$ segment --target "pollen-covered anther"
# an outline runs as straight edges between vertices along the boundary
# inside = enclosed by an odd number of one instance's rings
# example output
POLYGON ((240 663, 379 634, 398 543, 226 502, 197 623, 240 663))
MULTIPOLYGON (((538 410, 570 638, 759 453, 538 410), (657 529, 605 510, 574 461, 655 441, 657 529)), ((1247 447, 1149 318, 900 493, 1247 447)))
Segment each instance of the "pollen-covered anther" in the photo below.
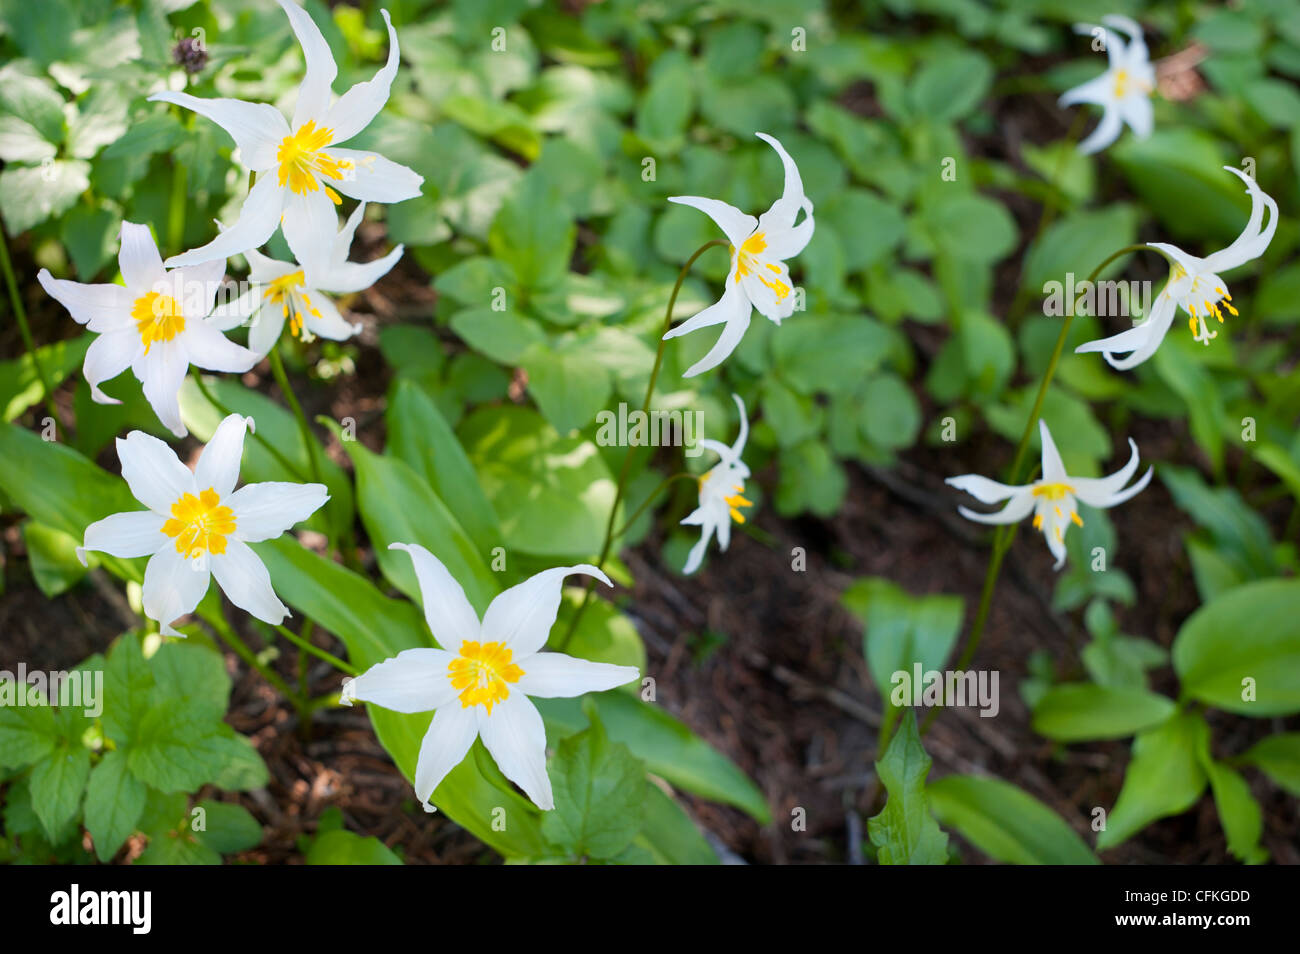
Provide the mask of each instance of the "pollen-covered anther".
POLYGON ((220 497, 211 486, 196 497, 189 493, 183 494, 170 508, 172 516, 161 527, 163 534, 175 538, 175 550, 189 559, 198 558, 207 553, 216 554, 226 553, 227 537, 236 531, 236 519, 230 507, 221 505, 220 497))
MULTIPOLYGON (((317 127, 314 120, 309 120, 294 133, 284 138, 277 151, 278 181, 281 186, 288 185, 291 191, 299 195, 318 191, 323 185, 317 179, 321 177, 341 181, 349 170, 356 169, 352 160, 336 158, 322 151, 333 142, 334 130, 328 127, 317 127)), ((335 205, 341 204, 341 198, 329 186, 323 186, 326 194, 335 205)))
POLYGON ((462 642, 459 654, 448 666, 448 678, 453 688, 459 691, 462 708, 483 704, 490 716, 493 706, 510 696, 509 684, 517 683, 524 674, 523 670, 512 662, 513 651, 500 641, 481 642, 467 640, 462 642))

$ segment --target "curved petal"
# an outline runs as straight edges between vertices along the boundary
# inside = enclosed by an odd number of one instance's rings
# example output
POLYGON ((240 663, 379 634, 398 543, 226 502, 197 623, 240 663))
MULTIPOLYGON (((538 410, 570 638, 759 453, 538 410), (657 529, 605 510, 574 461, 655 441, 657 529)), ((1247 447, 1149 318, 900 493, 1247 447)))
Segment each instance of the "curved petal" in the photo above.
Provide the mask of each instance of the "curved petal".
POLYGON ((230 373, 240 373, 250 370, 260 359, 258 354, 229 340, 212 325, 204 320, 188 322, 182 336, 189 358, 189 362, 202 369, 230 373))
POLYGON ((449 664, 456 658, 453 653, 433 648, 416 648, 406 650, 371 667, 359 676, 345 682, 340 701, 347 705, 356 700, 371 703, 396 712, 414 713, 438 710, 454 702, 457 694, 448 677, 449 664))
POLYGON ((154 285, 154 290, 170 295, 180 304, 187 322, 203 320, 212 312, 217 294, 222 285, 225 272, 225 259, 217 258, 196 265, 174 269, 154 285))
POLYGON ((267 173, 259 176, 241 208, 238 220, 206 245, 169 258, 165 263, 169 268, 186 267, 217 259, 222 260, 261 246, 270 238, 279 225, 284 208, 286 189, 279 185, 277 175, 267 173))
POLYGON ((105 394, 99 387, 103 382, 111 380, 130 367, 143 346, 139 335, 132 329, 123 329, 102 334, 95 338, 87 350, 83 364, 83 374, 91 390, 92 400, 102 404, 120 404, 121 402, 105 394))
POLYGON ((1242 179, 1252 200, 1252 208, 1250 218, 1242 233, 1230 246, 1205 258, 1203 267, 1212 272, 1224 271, 1238 266, 1263 254, 1273 238, 1278 220, 1278 209, 1275 201, 1257 185, 1254 179, 1234 167, 1223 167, 1242 179), (1261 231, 1260 226, 1265 208, 1269 211, 1269 223, 1261 231))
POLYGON ((967 493, 984 503, 991 504, 997 503, 1029 490, 1029 487, 1008 485, 974 474, 969 474, 946 479, 945 483, 967 493))
POLYGON ((719 300, 680 324, 670 328, 664 336, 665 340, 680 336, 711 325, 736 320, 742 315, 747 323, 751 305, 739 283, 733 282, 728 278, 722 296, 719 300))
POLYGON ((312 334, 332 340, 340 341, 345 340, 360 332, 363 324, 349 322, 342 316, 334 302, 325 294, 318 292, 312 292, 309 299, 311 307, 315 309, 315 313, 308 312, 303 316, 304 326, 312 334))
POLYGON ((249 546, 240 540, 227 538, 225 552, 209 554, 209 560, 212 573, 223 592, 235 605, 261 620, 277 626, 290 614, 289 610, 276 596, 266 567, 249 546))
POLYGON ((1103 509, 1115 506, 1130 499, 1147 487, 1153 475, 1154 468, 1150 467, 1140 479, 1127 489, 1121 489, 1137 467, 1137 449, 1133 444, 1133 455, 1128 465, 1121 471, 1107 478, 1093 479, 1085 479, 1075 478, 1072 482, 1079 500, 1091 506, 1103 509))
POLYGON ((708 544, 715 532, 715 524, 711 521, 703 523, 700 539, 694 544, 689 552, 687 560, 682 571, 684 575, 690 575, 697 571, 702 563, 708 544))
POLYGON ((221 332, 227 332, 246 323, 260 308, 264 300, 264 291, 255 285, 248 288, 236 297, 217 305, 207 319, 209 325, 221 332))
POLYGON ((141 382, 145 398, 154 410, 162 424, 178 437, 183 437, 189 434, 181 419, 179 405, 179 393, 189 366, 189 357, 183 342, 190 336, 188 326, 181 336, 165 342, 154 342, 149 351, 138 354, 132 365, 133 372, 141 382))
POLYGON ((423 177, 409 168, 373 152, 331 147, 327 152, 336 158, 350 160, 355 164, 341 180, 331 180, 331 184, 340 192, 354 199, 384 203, 393 203, 420 196, 423 177))
POLYGON ((266 355, 276 343, 281 335, 286 318, 283 308, 278 308, 272 305, 266 305, 257 310, 249 326, 249 349, 258 355, 266 355))
POLYGON ((1144 139, 1150 136, 1153 128, 1153 106, 1151 100, 1145 95, 1138 94, 1128 96, 1119 101, 1118 107, 1122 120, 1128 124, 1138 138, 1144 139))
POLYGON ((709 198, 693 196, 668 196, 668 201, 698 209, 710 217, 721 228, 734 248, 740 248, 746 238, 754 232, 758 222, 754 216, 744 213, 727 203, 709 198))
POLYGON ((281 226, 285 239, 298 262, 303 266, 305 284, 314 288, 322 276, 329 273, 332 242, 338 228, 338 218, 333 204, 323 188, 300 194, 287 192, 281 226))
POLYGON ((221 421, 213 435, 200 454, 194 473, 196 486, 201 490, 211 488, 223 499, 232 492, 238 479, 246 430, 253 426, 253 418, 231 413, 221 421))
POLYGON ((1140 325, 1112 337, 1083 344, 1076 348, 1076 352, 1102 351, 1107 362, 1118 370, 1128 370, 1147 360, 1157 349, 1168 331, 1176 314, 1176 304, 1170 296, 1162 293, 1152 307, 1150 316, 1140 325), (1126 358, 1116 359, 1113 354, 1125 351, 1131 352, 1126 358))
POLYGON ((437 557, 419 544, 390 543, 389 550, 405 550, 411 557, 419 586, 426 621, 435 640, 442 647, 456 652, 466 640, 479 640, 481 629, 476 611, 466 597, 463 589, 437 557))
POLYGON ((130 315, 136 298, 125 287, 115 284, 84 284, 62 279, 56 279, 43 267, 37 274, 38 281, 46 293, 63 305, 76 322, 99 334, 134 327, 134 322, 130 315))
POLYGON ((1086 103, 1099 105, 1109 108, 1114 104, 1114 76, 1108 71, 1092 79, 1068 90, 1058 98, 1058 106, 1063 107, 1086 103))
POLYGON ((226 98, 200 98, 181 92, 161 91, 148 97, 149 101, 171 103, 193 111, 213 121, 231 136, 239 150, 242 164, 252 170, 259 172, 269 169, 275 164, 276 152, 282 140, 290 135, 290 129, 283 115, 273 106, 263 103, 252 103, 226 98))
MULTIPOLYGON (((802 252, 810 241, 814 233, 815 222, 812 212, 812 203, 807 201, 804 207, 806 214, 803 221, 796 226, 786 229, 771 229, 766 234, 767 249, 765 251, 766 256, 778 260, 790 259, 802 252)), ((760 218, 759 229, 763 230, 764 224, 760 218)))
POLYGON ((1048 483, 1058 483, 1067 481, 1067 474, 1058 450, 1045 420, 1040 418, 1039 423, 1041 450, 1041 482, 1048 483))
POLYGON ((743 451, 747 441, 749 427, 746 408, 743 399, 737 394, 733 392, 733 397, 738 409, 739 430, 737 438, 731 449, 734 458, 738 460, 743 451))
POLYGON ((366 128, 382 108, 389 98, 391 86, 397 72, 400 55, 398 39, 387 10, 380 10, 388 31, 390 48, 386 64, 376 74, 372 80, 356 84, 343 94, 328 112, 324 124, 334 130, 334 142, 342 142, 348 140, 366 128))
POLYGON ((90 524, 85 530, 83 544, 76 552, 79 559, 85 565, 83 550, 96 551, 122 558, 135 558, 153 554, 170 543, 170 539, 161 531, 166 518, 151 511, 120 512, 90 524))
POLYGON ((779 325, 781 321, 794 313, 796 299, 792 293, 793 286, 788 267, 784 262, 772 262, 760 261, 755 268, 740 279, 747 297, 755 308, 765 317, 779 325))
POLYGON ((205 560, 187 560, 173 545, 161 548, 152 557, 146 566, 142 588, 142 601, 145 614, 158 622, 164 635, 179 635, 171 625, 178 619, 194 611, 207 589, 210 576, 205 560))
POLYGON ((518 658, 534 654, 544 646, 556 618, 561 598, 563 580, 571 574, 582 573, 592 576, 609 586, 611 582, 599 568, 588 563, 545 570, 518 584, 503 591, 494 598, 484 614, 481 631, 483 640, 502 641, 518 658))
POLYGON ((512 692, 510 696, 495 706, 488 716, 480 705, 475 707, 479 734, 488 750, 505 776, 520 787, 539 808, 550 811, 554 806, 551 785, 546 770, 546 735, 543 721, 535 705, 522 692, 512 692))
POLYGON ((1172 259, 1173 263, 1190 275, 1197 274, 1204 270, 1211 270, 1206 268, 1204 260, 1192 255, 1169 243, 1147 243, 1147 247, 1155 249, 1163 253, 1167 259, 1172 259))
POLYGON ((638 678, 641 672, 635 667, 599 663, 555 652, 540 652, 529 657, 520 664, 525 672, 513 688, 531 697, 551 698, 579 696, 588 692, 606 691, 638 678))
POLYGON ((124 438, 117 439, 116 446, 122 475, 134 497, 155 513, 166 516, 170 514, 172 505, 184 494, 197 494, 194 475, 178 458, 170 446, 153 436, 140 431, 132 431, 124 438))
POLYGON ((123 220, 120 230, 119 268, 127 287, 138 295, 144 295, 157 282, 165 277, 162 261, 157 245, 148 226, 123 220))
POLYGON ((743 310, 738 309, 726 323, 721 334, 715 344, 705 356, 684 372, 683 377, 689 378, 715 367, 728 357, 739 344, 750 322, 751 309, 748 299, 744 299, 743 310))
POLYGON ((404 252, 404 245, 399 244, 384 257, 365 263, 342 262, 334 264, 330 269, 328 274, 319 279, 318 288, 337 294, 355 293, 369 288, 390 271, 401 258, 404 252))
POLYGON ((1034 509, 1034 498, 1030 493, 1026 492, 1012 497, 1002 510, 992 513, 983 513, 972 510, 964 506, 959 506, 958 511, 964 517, 975 522, 987 524, 1008 524, 1017 522, 1025 517, 1034 509))
POLYGON ((1150 58, 1141 26, 1134 20, 1126 16, 1115 14, 1109 14, 1102 17, 1102 23, 1127 35, 1129 41, 1125 53, 1125 59, 1127 63, 1145 62, 1150 58))
POLYGON ((1119 110, 1115 105, 1108 103, 1104 105, 1103 115, 1098 125, 1089 136, 1080 143, 1078 149, 1082 154, 1093 154, 1105 148, 1115 142, 1122 130, 1122 121, 1119 110))
POLYGON ((280 261, 263 254, 255 249, 248 249, 243 254, 249 266, 249 282, 256 284, 265 284, 291 273, 300 269, 298 263, 280 261))
POLYGON ((450 771, 464 759, 478 734, 478 724, 475 709, 448 705, 437 710, 422 741, 415 774, 414 790, 425 811, 430 813, 436 810, 430 800, 437 787, 450 771))
POLYGON ((358 225, 364 220, 367 203, 362 201, 355 206, 342 227, 334 237, 330 255, 331 269, 347 262, 358 225))
POLYGON ((756 227, 761 231, 789 232, 793 227, 796 218, 801 208, 811 217, 812 212, 812 204, 806 196, 796 163, 776 138, 760 132, 755 135, 771 146, 776 151, 782 162, 784 171, 784 181, 783 194, 759 219, 756 227))
POLYGON ((330 106, 331 88, 337 73, 337 66, 322 33, 306 10, 289 0, 278 0, 288 17, 291 27, 303 50, 306 68, 295 109, 293 124, 295 130, 308 120, 323 116, 330 106))
POLYGON ((247 542, 258 542, 278 537, 298 523, 307 519, 329 500, 328 487, 318 483, 303 484, 288 482, 261 482, 246 485, 233 493, 222 502, 234 512, 236 523, 235 538, 247 542))
POLYGON ((1054 531, 1056 524, 1049 526, 1045 524, 1043 533, 1050 551, 1056 559, 1053 569, 1059 571, 1065 564, 1067 556, 1067 551, 1064 540, 1065 527, 1062 527, 1059 538, 1054 531))
POLYGON ((1122 68, 1126 61, 1126 46, 1121 35, 1110 29, 1098 25, 1087 23, 1076 23, 1073 29, 1076 34, 1094 36, 1098 30, 1102 31, 1105 43, 1105 51, 1108 57, 1108 72, 1122 68))

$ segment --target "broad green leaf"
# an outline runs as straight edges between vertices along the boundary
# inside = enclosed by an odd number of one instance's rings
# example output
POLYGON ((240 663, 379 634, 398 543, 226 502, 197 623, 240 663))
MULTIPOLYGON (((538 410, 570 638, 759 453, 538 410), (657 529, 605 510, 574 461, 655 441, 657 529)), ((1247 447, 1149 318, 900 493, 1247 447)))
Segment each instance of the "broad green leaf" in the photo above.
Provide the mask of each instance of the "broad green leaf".
POLYGON ((1175 710, 1175 704, 1166 697, 1135 687, 1123 688, 1102 686, 1091 683, 1073 683, 1054 686, 1045 693, 1034 710, 1032 724, 1035 731, 1057 741, 1068 742, 1123 738, 1165 722, 1175 710))
POLYGON ((1126 771, 1124 782, 1116 802, 1097 841, 1098 851, 1113 847, 1128 839, 1154 820, 1186 811, 1198 800, 1206 786, 1207 778, 1201 765, 1199 753, 1206 742, 1208 727, 1200 715, 1184 712, 1175 715, 1161 725, 1137 734, 1133 744, 1133 754, 1126 771))
MULTIPOLYGON (((20 357, 0 363, 0 418, 11 422, 29 408, 43 400, 45 391, 31 354, 25 353, 20 357)), ((36 350, 37 359, 52 389, 58 387, 82 362, 94 336, 88 333, 76 338, 40 346, 36 350)))
POLYGON ((6 679, 0 682, 0 768, 19 768, 48 758, 61 740, 51 708, 43 704, 18 704, 16 692, 24 692, 33 703, 39 701, 37 696, 29 691, 29 686, 19 685, 15 679, 6 679))
POLYGON ((403 865, 402 860, 377 838, 360 836, 345 830, 335 830, 319 835, 312 843, 306 854, 305 861, 309 865, 403 865))
POLYGON ((81 541, 59 530, 28 520, 23 525, 23 535, 34 580, 41 591, 47 598, 53 599, 70 588, 84 577, 87 571, 77 558, 76 551, 81 541))
POLYGON ((611 385, 608 373, 595 356, 571 345, 567 347, 546 343, 536 343, 523 356, 522 364, 528 376, 529 390, 542 413, 560 435, 565 435, 592 424, 610 397, 611 385))
POLYGON ((1203 753, 1203 767, 1207 774, 1218 814, 1226 836, 1229 853, 1246 864, 1259 864, 1267 860, 1268 852, 1259 844, 1264 829, 1262 811, 1241 774, 1223 763, 1210 759, 1208 750, 1203 753))
POLYGON ((958 832, 983 852, 998 861, 1015 864, 1091 865, 1100 863, 1087 845, 1065 821, 1048 806, 1016 786, 996 778, 984 776, 952 775, 931 783, 926 789, 932 810, 939 823, 958 832))
POLYGON ((69 210, 89 187, 90 164, 80 159, 54 159, 38 167, 11 165, 0 172, 0 212, 3 216, 7 230, 14 235, 23 232, 69 210))
POLYGON ((77 741, 64 741, 48 756, 34 766, 30 775, 30 787, 33 807, 51 842, 58 842, 61 831, 78 813, 91 769, 90 751, 77 741))
POLYGON ((914 712, 909 712, 902 719, 883 757, 876 762, 877 773, 888 794, 886 804, 880 813, 867 821, 870 839, 877 849, 877 858, 881 865, 937 865, 946 863, 948 837, 939 827, 931 813, 926 795, 925 780, 932 763, 921 742, 914 712))
POLYGON ((560 741, 547 769, 555 796, 555 808, 542 817, 542 832, 552 844, 571 857, 613 858, 626 847, 640 830, 647 785, 643 766, 623 744, 610 741, 596 717, 587 729, 560 741))
POLYGON ((251 849, 260 843, 263 835, 262 826, 246 809, 239 805, 209 800, 198 802, 196 810, 202 809, 201 814, 192 815, 191 829, 196 831, 198 838, 209 848, 221 854, 226 854, 251 849), (200 817, 203 821, 203 826, 194 830, 200 817))
POLYGON ((1274 734, 1261 740, 1239 758, 1242 763, 1255 766, 1265 773, 1273 782, 1294 796, 1300 797, 1300 732, 1274 734))
POLYGON ((890 333, 878 322, 866 316, 795 314, 773 338, 772 345, 774 360, 783 380, 801 394, 842 391, 854 388, 886 358, 891 344, 890 333))
POLYGON ((102 863, 111 860, 128 836, 134 832, 144 809, 146 798, 146 786, 128 770, 126 756, 120 751, 109 751, 91 772, 86 792, 85 811, 85 825, 93 840, 97 857, 102 863))
POLYGON ((986 57, 973 50, 945 50, 925 64, 913 78, 910 90, 913 108, 919 116, 940 121, 950 121, 959 119, 974 109, 989 91, 994 73, 992 65, 986 57))

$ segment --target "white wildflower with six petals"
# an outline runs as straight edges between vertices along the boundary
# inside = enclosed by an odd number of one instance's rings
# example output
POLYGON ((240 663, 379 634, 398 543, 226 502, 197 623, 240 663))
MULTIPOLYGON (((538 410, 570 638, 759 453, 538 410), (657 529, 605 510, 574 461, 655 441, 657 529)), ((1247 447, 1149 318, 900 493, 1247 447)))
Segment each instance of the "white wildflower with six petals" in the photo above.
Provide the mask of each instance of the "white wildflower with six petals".
POLYGON ((1156 86, 1155 71, 1151 63, 1140 25, 1128 17, 1109 14, 1101 19, 1110 29, 1089 24, 1075 24, 1076 33, 1095 35, 1097 31, 1102 31, 1109 62, 1108 68, 1102 75, 1063 94, 1058 101, 1062 107, 1083 103, 1102 105, 1103 115, 1096 129, 1078 145, 1083 154, 1097 153, 1117 140, 1126 122, 1140 139, 1148 137, 1153 129, 1153 109, 1150 97, 1156 86), (1126 33, 1129 38, 1127 45, 1116 30, 1126 33))
POLYGON ((753 504, 743 496, 744 482, 750 475, 749 469, 741 459, 748 433, 747 415, 743 400, 737 395, 732 394, 740 413, 739 433, 735 444, 730 446, 708 439, 699 440, 700 445, 717 453, 721 461, 699 478, 699 505, 680 524, 701 526, 701 537, 690 551, 682 573, 689 575, 695 572, 701 564, 709 542, 716 534, 720 551, 726 551, 729 545, 732 521, 743 524, 746 519, 739 509, 753 504))
POLYGON ((639 677, 637 668, 593 662, 556 652, 541 652, 555 621, 565 576, 583 572, 611 585, 600 569, 588 564, 547 569, 495 596, 480 621, 459 583, 435 556, 420 545, 395 543, 390 548, 408 551, 413 561, 427 621, 435 641, 444 648, 408 649, 345 682, 340 702, 349 705, 360 699, 401 713, 435 712, 422 742, 415 774, 415 793, 427 812, 436 811, 430 800, 439 783, 465 757, 476 738, 480 738, 505 776, 518 785, 541 810, 555 807, 546 766, 546 735, 542 717, 529 697, 569 697, 611 689, 639 677))

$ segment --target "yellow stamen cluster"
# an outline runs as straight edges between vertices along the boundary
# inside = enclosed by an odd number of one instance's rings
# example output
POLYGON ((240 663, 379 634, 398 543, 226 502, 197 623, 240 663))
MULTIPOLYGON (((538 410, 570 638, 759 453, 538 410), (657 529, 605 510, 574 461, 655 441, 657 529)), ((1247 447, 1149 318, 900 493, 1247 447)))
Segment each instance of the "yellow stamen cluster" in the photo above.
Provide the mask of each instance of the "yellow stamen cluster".
MULTIPOLYGON (((1065 499, 1066 495, 1075 493, 1074 488, 1070 485, 1062 483, 1043 483, 1035 486, 1032 490, 1032 497, 1043 497, 1050 501, 1059 501, 1065 499)), ((1034 529, 1041 530, 1043 525, 1043 518, 1041 513, 1036 513, 1033 519, 1034 529)), ((1076 511, 1072 509, 1069 514, 1070 520, 1079 526, 1083 526, 1083 522, 1076 511)), ((1059 520, 1065 516, 1060 505, 1054 507, 1055 514, 1059 520)), ((1062 527, 1056 526, 1055 532, 1058 539, 1062 539, 1062 527)))
POLYGON ((752 506, 752 502, 743 497, 743 484, 733 485, 734 494, 730 496, 725 497, 724 500, 729 506, 729 511, 730 515, 735 522, 742 524, 745 522, 745 518, 738 508, 752 506))
POLYGON ((745 276, 752 274, 763 284, 774 292, 778 302, 788 296, 791 290, 789 286, 779 278, 770 279, 763 275, 760 267, 774 273, 779 276, 781 272, 780 266, 772 263, 759 263, 756 257, 767 248, 765 233, 755 232, 744 241, 738 252, 733 245, 730 250, 736 257, 737 264, 734 279, 738 282, 745 276))
MULTIPOLYGON (((300 195, 317 191, 322 186, 317 177, 342 180, 346 171, 356 168, 353 161, 334 157, 322 151, 333 141, 334 131, 328 127, 317 127, 314 120, 309 120, 293 134, 283 139, 277 151, 278 181, 281 186, 288 185, 293 192, 300 195)), ((335 205, 341 204, 341 199, 335 191, 328 186, 324 186, 325 193, 335 205)))
POLYGON ((480 642, 466 640, 462 644, 458 656, 448 665, 448 677, 453 687, 460 692, 459 697, 464 708, 480 704, 485 706, 489 715, 494 705, 505 700, 510 694, 507 684, 518 682, 525 672, 517 665, 512 663, 512 651, 501 642, 480 642))
POLYGON ((236 532, 236 522, 234 513, 229 507, 221 505, 219 496, 212 487, 200 492, 198 497, 188 493, 183 494, 171 507, 172 518, 166 521, 162 528, 162 533, 174 538, 176 551, 189 559, 198 558, 205 553, 223 554, 227 547, 227 536, 236 532))
POLYGON ((153 342, 169 342, 185 329, 185 320, 181 307, 175 298, 155 292, 150 292, 134 301, 131 314, 147 354, 153 342))
POLYGON ((1119 99, 1125 98, 1129 76, 1126 70, 1118 70, 1114 77, 1114 96, 1119 99))
POLYGON ((305 277, 302 269, 271 280, 263 294, 265 304, 271 305, 280 304, 284 318, 288 319, 291 333, 304 340, 310 340, 304 332, 303 311, 317 318, 322 318, 320 311, 311 303, 309 295, 302 291, 301 287, 305 277))

